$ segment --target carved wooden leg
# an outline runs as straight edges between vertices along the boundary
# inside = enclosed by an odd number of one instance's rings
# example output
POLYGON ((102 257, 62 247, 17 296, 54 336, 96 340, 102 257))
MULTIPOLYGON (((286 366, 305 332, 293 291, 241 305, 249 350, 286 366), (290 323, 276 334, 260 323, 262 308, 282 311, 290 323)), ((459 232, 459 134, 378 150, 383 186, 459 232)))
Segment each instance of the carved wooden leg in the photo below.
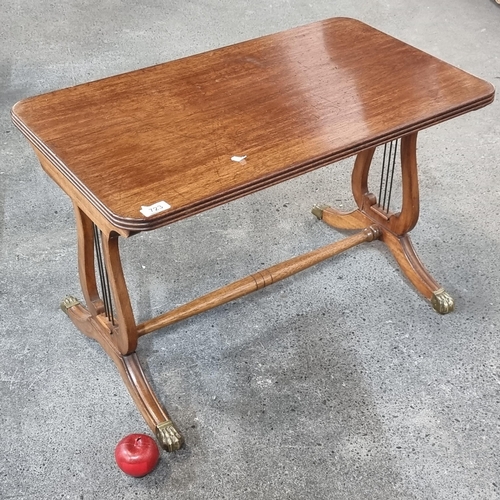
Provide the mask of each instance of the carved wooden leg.
POLYGON ((370 148, 357 155, 352 174, 352 190, 358 209, 348 212, 341 212, 326 206, 313 207, 313 213, 332 227, 339 229, 359 229, 376 223, 380 230, 380 238, 387 246, 396 259, 402 270, 409 280, 424 296, 430 300, 435 310, 443 315, 454 310, 454 301, 434 279, 422 264, 415 251, 408 234, 418 221, 419 211, 419 200, 418 177, 416 157, 416 147, 417 133, 413 133, 401 138, 402 204, 401 210, 396 213, 390 212, 390 202, 397 147, 397 142, 390 143, 389 147, 384 149, 384 162, 382 178, 386 167, 386 178, 382 179, 378 197, 368 189, 368 176, 375 149, 370 148), (385 166, 387 148, 388 162, 385 166))
POLYGON ((423 265, 415 251, 409 235, 397 236, 387 231, 382 231, 380 240, 385 243, 399 264, 406 276, 411 282, 426 298, 430 300, 435 310, 441 314, 445 314, 454 310, 454 302, 452 298, 434 279, 423 265))
POLYGON ((370 219, 367 218, 361 211, 357 209, 348 212, 344 211, 340 211, 332 207, 325 205, 317 205, 313 207, 312 212, 319 220, 323 220, 327 224, 337 229, 348 230, 362 229, 367 227, 373 223, 370 219))
POLYGON ((183 445, 183 438, 156 396, 143 371, 136 353, 138 334, 122 270, 118 245, 118 236, 114 233, 102 236, 102 242, 97 241, 96 249, 99 273, 105 273, 105 279, 101 276, 102 287, 111 289, 102 290, 103 299, 99 295, 96 282, 94 247, 97 238, 93 222, 75 205, 78 233, 79 269, 82 291, 88 307, 85 307, 72 297, 67 297, 61 306, 81 332, 99 342, 116 365, 129 392, 146 422, 155 434, 161 446, 168 451, 175 451, 183 445), (104 260, 100 261, 100 251, 104 260))

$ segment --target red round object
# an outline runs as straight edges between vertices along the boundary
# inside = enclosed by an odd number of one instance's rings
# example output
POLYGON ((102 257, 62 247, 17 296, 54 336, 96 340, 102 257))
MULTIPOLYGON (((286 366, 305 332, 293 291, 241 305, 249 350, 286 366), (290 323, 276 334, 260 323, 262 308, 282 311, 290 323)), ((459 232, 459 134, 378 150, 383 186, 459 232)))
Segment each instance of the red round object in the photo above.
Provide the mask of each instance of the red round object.
POLYGON ((155 441, 150 436, 142 434, 130 434, 119 441, 115 449, 115 459, 118 466, 122 471, 131 476, 136 477, 141 477, 146 475, 154 469, 159 459, 159 451, 155 441))

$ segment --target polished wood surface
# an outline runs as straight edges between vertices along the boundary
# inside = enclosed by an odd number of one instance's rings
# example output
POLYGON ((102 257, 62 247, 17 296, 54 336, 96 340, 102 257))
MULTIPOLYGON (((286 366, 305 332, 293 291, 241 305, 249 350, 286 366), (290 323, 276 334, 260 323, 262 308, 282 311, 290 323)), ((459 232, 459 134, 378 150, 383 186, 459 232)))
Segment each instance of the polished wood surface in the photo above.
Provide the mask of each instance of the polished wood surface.
POLYGON ((149 230, 212 207, 466 112, 484 106, 493 100, 494 91, 491 85, 465 72, 355 20, 335 18, 171 62, 20 101, 13 109, 13 119, 44 160, 44 169, 67 191, 74 190, 82 199, 80 206, 88 213, 96 210, 125 237, 128 231, 149 230), (142 216, 140 209, 161 201, 167 202, 172 208, 151 217, 142 216), (247 157, 243 163, 232 161, 234 155, 247 157))

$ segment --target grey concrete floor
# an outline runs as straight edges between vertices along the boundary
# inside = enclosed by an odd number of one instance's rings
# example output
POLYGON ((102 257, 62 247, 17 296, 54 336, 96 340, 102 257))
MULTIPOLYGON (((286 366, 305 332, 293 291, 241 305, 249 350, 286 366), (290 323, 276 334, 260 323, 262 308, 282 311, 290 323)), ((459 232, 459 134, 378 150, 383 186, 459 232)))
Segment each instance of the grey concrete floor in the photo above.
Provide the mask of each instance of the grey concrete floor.
MULTIPOLYGON (((388 252, 378 243, 359 248, 255 294, 141 339, 139 353, 158 393, 186 437, 186 448, 174 454, 163 453, 156 471, 140 480, 126 476, 114 465, 114 446, 124 434, 148 431, 111 362, 96 343, 81 335, 57 307, 67 293, 79 296, 74 225, 70 201, 42 171, 26 141, 10 122, 10 106, 24 97, 192 54, 328 17, 345 16, 357 18, 498 85, 500 81, 500 7, 490 0, 375 0, 371 2, 263 0, 244 1, 76 0, 1 1, 0 13, 0 156, 0 417, 0 497, 35 499, 473 499, 500 499, 500 270, 498 265, 500 237, 500 107, 498 99, 490 106, 420 133, 421 219, 412 236, 425 264, 456 299, 456 312, 440 317, 406 282, 388 252)), ((310 214, 311 205, 320 201, 348 207, 350 162, 343 162, 155 232, 137 236, 123 243, 124 264, 137 319, 143 319, 237 278, 340 237, 310 214)))

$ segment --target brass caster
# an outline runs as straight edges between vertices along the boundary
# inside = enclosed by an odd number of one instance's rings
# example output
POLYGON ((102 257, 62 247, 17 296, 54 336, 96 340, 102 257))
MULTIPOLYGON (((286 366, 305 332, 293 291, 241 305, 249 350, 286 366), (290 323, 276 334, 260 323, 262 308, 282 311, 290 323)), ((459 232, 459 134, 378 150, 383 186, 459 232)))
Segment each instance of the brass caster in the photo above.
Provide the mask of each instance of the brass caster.
POLYGON ((439 313, 444 315, 454 310, 454 301, 452 297, 442 288, 441 289, 434 291, 432 295, 431 302, 435 310, 439 313))
POLYGON ((72 307, 80 304, 79 300, 72 296, 67 296, 62 302, 60 305, 61 310, 67 315, 68 315, 68 310, 72 307))
POLYGON ((162 448, 169 452, 177 451, 182 447, 184 443, 184 439, 171 420, 168 420, 157 424, 155 432, 156 437, 162 448))
POLYGON ((318 205, 314 205, 311 211, 313 215, 315 215, 316 216, 318 220, 322 220, 323 215, 323 211, 329 206, 322 204, 318 205))

